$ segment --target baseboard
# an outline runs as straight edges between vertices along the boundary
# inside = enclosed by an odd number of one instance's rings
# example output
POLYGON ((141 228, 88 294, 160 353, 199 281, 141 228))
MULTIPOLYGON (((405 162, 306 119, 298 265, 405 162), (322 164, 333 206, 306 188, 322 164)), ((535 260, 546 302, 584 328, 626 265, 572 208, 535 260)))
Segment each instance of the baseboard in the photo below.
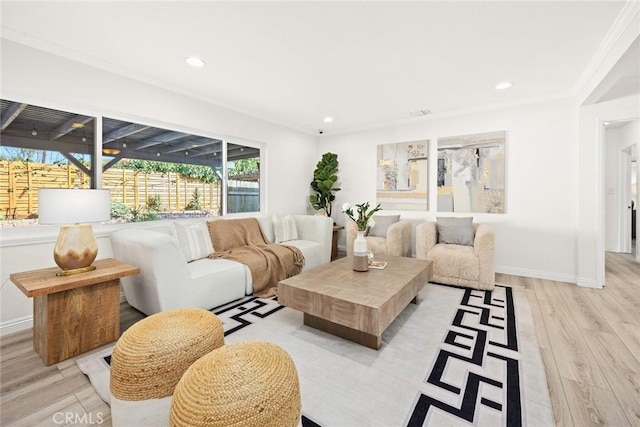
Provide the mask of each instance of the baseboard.
POLYGON ((496 266, 496 272, 499 273, 527 277, 571 283, 577 284, 578 282, 577 277, 574 275, 544 271, 502 266, 496 266))
POLYGON ((0 323, 0 336, 4 336, 12 333, 33 328, 33 316, 27 316, 20 318, 14 319, 0 323))
POLYGON ((603 286, 600 285, 596 280, 592 279, 578 278, 577 282, 578 286, 590 288, 601 289, 603 286))
POLYGON ((600 289, 603 287, 598 284, 596 280, 581 278, 573 275, 543 271, 525 269, 500 266, 496 266, 496 272, 506 274, 550 280, 561 282, 572 283, 582 287, 600 289))

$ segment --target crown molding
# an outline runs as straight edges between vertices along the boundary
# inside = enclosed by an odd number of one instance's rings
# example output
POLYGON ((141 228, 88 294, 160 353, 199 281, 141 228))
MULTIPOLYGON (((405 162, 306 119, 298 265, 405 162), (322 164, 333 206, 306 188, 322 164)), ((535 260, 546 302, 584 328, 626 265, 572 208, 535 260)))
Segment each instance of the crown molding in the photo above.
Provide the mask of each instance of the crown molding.
POLYGON ((640 12, 640 1, 636 0, 627 0, 607 34, 602 41, 580 77, 570 92, 575 96, 579 95, 587 86, 590 81, 604 64, 606 59, 625 32, 637 17, 640 12))
POLYGON ((500 102, 441 112, 433 113, 425 116, 404 118, 382 122, 365 124, 355 127, 332 129, 329 136, 367 131, 411 124, 415 124, 445 118, 455 117, 505 109, 521 107, 572 98, 575 96, 572 92, 564 92, 519 99, 510 101, 500 102))

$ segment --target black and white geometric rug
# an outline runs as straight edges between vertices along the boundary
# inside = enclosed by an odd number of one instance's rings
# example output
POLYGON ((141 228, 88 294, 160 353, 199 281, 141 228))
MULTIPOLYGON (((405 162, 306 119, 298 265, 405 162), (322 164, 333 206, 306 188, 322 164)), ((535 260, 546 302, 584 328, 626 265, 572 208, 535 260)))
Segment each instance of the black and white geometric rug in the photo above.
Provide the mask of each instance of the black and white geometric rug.
MULTIPOLYGON (((283 347, 293 358, 300 378, 303 414, 301 425, 330 427, 385 426, 553 426, 554 422, 544 371, 527 297, 509 287, 497 285, 493 291, 481 291, 429 284, 420 292, 418 304, 410 304, 384 333, 382 349, 374 350, 302 325, 302 313, 279 305, 276 299, 247 298, 212 310, 223 320, 226 343, 254 340, 270 341, 283 347)), ((96 391, 108 403, 108 363, 111 347, 77 360, 78 367, 89 376, 96 391)))

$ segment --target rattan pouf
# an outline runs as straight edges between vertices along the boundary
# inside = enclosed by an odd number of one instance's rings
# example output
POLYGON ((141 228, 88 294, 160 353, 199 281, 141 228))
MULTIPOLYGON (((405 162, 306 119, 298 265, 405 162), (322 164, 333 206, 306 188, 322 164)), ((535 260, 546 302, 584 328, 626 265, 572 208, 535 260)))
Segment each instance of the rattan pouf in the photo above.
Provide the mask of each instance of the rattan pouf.
POLYGON ((195 362, 185 373, 174 391, 170 414, 170 425, 195 427, 208 426, 278 427, 297 426, 301 416, 301 402, 298 375, 292 358, 280 347, 271 343, 259 341, 250 341, 223 346, 213 351, 195 362))
POLYGON ((114 426, 155 426, 168 424, 171 397, 178 382, 186 370, 197 360, 204 355, 224 345, 224 333, 222 323, 212 312, 196 308, 170 310, 152 315, 138 322, 125 331, 117 342, 112 353, 110 375, 111 413, 114 426))

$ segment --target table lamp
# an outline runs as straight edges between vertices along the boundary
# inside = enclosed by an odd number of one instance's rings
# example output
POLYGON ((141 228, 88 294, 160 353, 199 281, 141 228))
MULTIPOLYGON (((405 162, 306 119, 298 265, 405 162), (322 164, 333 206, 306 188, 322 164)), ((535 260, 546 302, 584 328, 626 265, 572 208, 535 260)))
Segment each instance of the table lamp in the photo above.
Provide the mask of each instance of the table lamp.
POLYGON ((62 224, 60 230, 54 250, 54 261, 62 269, 56 275, 63 276, 95 270, 95 266, 91 265, 97 256, 98 246, 90 223, 110 220, 110 190, 84 189, 39 189, 38 193, 39 219, 39 224, 62 224))

